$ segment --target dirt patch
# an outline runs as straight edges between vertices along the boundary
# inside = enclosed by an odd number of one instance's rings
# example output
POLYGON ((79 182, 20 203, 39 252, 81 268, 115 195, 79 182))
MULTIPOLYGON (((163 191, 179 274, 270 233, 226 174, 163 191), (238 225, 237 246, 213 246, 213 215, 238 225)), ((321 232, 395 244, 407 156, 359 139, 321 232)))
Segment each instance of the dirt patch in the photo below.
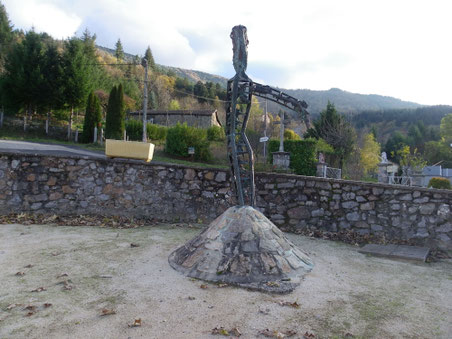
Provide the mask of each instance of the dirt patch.
POLYGON ((316 338, 340 338, 350 336, 365 338, 399 337, 422 338, 452 338, 452 260, 422 264, 371 257, 358 253, 355 246, 294 235, 287 235, 292 242, 309 253, 315 264, 314 269, 294 292, 285 296, 265 294, 232 287, 221 287, 185 277, 169 267, 167 257, 176 248, 199 232, 199 229, 175 227, 167 225, 129 229, 27 225, 0 225, 0 338, 99 338, 216 338, 211 333, 214 328, 239 329, 243 338, 256 338, 263 329, 289 333, 298 332, 294 337, 302 338, 305 333, 314 334, 316 338), (114 311, 114 315, 103 315, 103 310, 114 311), (132 326, 136 319, 141 319, 141 326, 132 326))

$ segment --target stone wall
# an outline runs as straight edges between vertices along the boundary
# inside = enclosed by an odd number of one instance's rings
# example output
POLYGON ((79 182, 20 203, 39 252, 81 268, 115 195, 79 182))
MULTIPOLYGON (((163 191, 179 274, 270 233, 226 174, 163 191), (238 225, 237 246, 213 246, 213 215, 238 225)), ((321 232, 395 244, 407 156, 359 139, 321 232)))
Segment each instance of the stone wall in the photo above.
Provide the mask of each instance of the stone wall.
MULTIPOLYGON (((121 160, 100 160, 75 157, 57 157, 5 154, 0 157, 0 214, 27 212, 65 214, 89 214, 122 215, 154 218, 161 221, 209 222, 235 203, 229 180, 229 172, 225 170, 193 168, 184 166, 121 160)), ((256 177, 257 207, 278 226, 289 231, 298 231, 308 227, 334 232, 346 229, 362 234, 384 235, 387 239, 414 240, 419 244, 452 249, 452 191, 318 178, 292 175, 258 173, 256 177)))

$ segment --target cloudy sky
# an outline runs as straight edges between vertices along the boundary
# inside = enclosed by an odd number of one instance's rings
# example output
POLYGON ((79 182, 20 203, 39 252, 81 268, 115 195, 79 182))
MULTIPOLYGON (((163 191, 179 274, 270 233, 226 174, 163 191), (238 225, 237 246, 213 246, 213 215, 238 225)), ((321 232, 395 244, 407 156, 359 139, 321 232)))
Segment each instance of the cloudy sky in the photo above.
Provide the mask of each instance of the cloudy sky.
POLYGON ((83 32, 86 28, 97 34, 97 44, 113 48, 119 37, 127 53, 142 55, 149 44, 157 63, 173 66, 204 71, 230 77, 234 75, 232 64, 232 46, 229 36, 232 26, 241 24, 248 27, 249 49, 248 75, 255 81, 286 88, 302 88, 322 90, 334 87, 357 93, 386 95, 423 104, 452 104, 452 19, 452 0, 377 0, 258 1, 148 0, 0 0, 4 4, 14 27, 29 30, 33 25, 36 31, 44 31, 57 38, 65 38, 83 32))

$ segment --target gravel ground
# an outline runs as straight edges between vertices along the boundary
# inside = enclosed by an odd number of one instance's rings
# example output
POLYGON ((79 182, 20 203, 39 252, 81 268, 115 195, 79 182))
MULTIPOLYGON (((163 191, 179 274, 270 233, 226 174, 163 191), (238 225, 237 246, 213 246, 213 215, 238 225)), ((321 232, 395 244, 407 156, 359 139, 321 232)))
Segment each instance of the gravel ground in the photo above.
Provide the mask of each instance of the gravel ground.
POLYGON ((288 234, 288 238, 311 256, 315 264, 314 269, 294 292, 288 295, 272 295, 231 287, 223 287, 184 277, 169 267, 167 257, 173 250, 198 233, 199 229, 164 225, 126 229, 13 224, 0 226, 0 338, 221 338, 211 332, 238 334, 232 329, 237 329, 242 333, 241 338, 265 338, 258 332, 268 329, 267 334, 282 337, 294 334, 291 338, 338 338, 347 337, 370 338, 452 338, 452 263, 450 259, 428 264, 399 261, 366 256, 357 252, 355 247, 345 244, 288 234), (141 319, 141 326, 131 327, 136 319, 141 319), (102 316, 103 310, 107 313, 116 313, 102 316))

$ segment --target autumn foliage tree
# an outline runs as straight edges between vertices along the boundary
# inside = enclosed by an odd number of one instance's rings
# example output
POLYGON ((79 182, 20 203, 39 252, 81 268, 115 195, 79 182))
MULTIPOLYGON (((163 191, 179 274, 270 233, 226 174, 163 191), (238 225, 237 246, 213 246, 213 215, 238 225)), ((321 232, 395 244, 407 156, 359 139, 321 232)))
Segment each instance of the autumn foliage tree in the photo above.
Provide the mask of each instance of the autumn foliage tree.
POLYGON ((381 148, 380 144, 376 141, 373 133, 369 133, 364 136, 364 142, 363 146, 360 151, 361 163, 365 174, 375 171, 380 160, 380 156, 381 148))

